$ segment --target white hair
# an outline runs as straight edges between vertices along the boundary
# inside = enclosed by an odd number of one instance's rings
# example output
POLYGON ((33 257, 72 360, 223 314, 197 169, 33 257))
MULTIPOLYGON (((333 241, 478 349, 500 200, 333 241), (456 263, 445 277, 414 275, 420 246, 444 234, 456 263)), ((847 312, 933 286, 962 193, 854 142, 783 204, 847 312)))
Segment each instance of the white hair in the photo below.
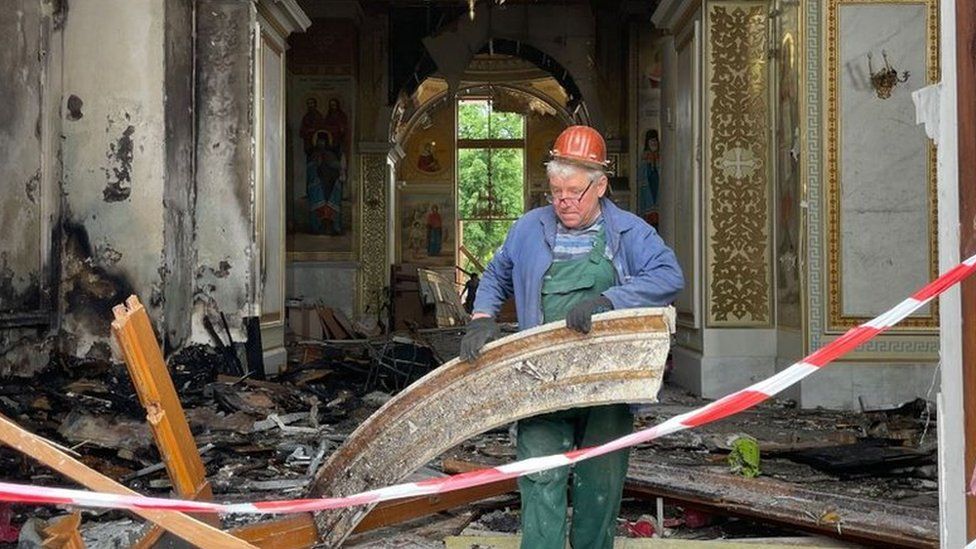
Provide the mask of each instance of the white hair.
POLYGON ((551 160, 546 165, 547 177, 552 178, 567 179, 578 174, 585 174, 589 181, 598 181, 600 177, 605 175, 604 171, 598 169, 585 167, 572 163, 559 160, 551 160))

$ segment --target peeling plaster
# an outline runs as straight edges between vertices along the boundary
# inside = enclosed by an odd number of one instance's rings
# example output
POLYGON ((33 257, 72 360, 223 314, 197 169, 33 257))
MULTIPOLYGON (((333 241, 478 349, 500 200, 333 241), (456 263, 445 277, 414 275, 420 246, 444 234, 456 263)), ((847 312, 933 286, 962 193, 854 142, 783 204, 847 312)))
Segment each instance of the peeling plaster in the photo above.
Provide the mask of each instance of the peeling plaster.
MULTIPOLYGON (((131 174, 133 158, 133 143, 132 139, 135 129, 133 125, 128 125, 119 138, 115 143, 110 143, 106 157, 116 165, 108 169, 103 168, 109 181, 103 192, 103 198, 105 202, 118 202, 127 200, 131 193, 131 174)), ((125 119, 129 119, 128 112, 125 119)))
POLYGON ((160 283, 156 283, 152 285, 149 300, 149 305, 153 308, 158 309, 162 308, 165 303, 164 294, 163 296, 162 288, 160 283))
POLYGON ((218 270, 214 272, 215 276, 219 278, 225 278, 230 275, 231 266, 229 262, 224 260, 219 263, 218 270))
POLYGON ((114 248, 106 241, 105 241, 97 247, 97 256, 103 264, 116 264, 123 258, 123 254, 114 248))
POLYGON ((38 313, 42 305, 41 282, 43 275, 41 271, 46 252, 43 246, 42 231, 47 231, 41 213, 43 147, 40 125, 43 115, 45 59, 37 54, 45 49, 46 39, 42 5, 37 1, 19 1, 8 9, 0 10, 0 32, 5 46, 0 52, 0 98, 0 151, 4 151, 0 168, 0 225, 4 230, 4 238, 0 240, 0 315, 12 317, 38 313))
POLYGON ((62 224, 64 237, 64 252, 62 260, 62 279, 65 310, 65 314, 72 316, 78 325, 82 325, 93 335, 105 338, 110 337, 110 323, 112 316, 112 308, 136 293, 125 273, 112 272, 100 263, 94 255, 86 228, 81 224, 66 222, 62 224))
POLYGON ((28 198, 32 203, 37 204, 36 196, 39 186, 41 174, 40 171, 40 167, 25 184, 25 191, 28 198))
POLYGON ((83 116, 82 110, 83 104, 82 99, 73 94, 68 97, 67 104, 68 113, 67 117, 69 121, 74 121, 80 120, 83 116))
POLYGON ((220 262, 219 268, 215 269, 208 265, 202 265, 198 266, 195 273, 194 296, 194 302, 200 304, 204 304, 214 308, 219 308, 216 297, 217 287, 217 279, 228 278, 231 265, 225 260, 220 262))

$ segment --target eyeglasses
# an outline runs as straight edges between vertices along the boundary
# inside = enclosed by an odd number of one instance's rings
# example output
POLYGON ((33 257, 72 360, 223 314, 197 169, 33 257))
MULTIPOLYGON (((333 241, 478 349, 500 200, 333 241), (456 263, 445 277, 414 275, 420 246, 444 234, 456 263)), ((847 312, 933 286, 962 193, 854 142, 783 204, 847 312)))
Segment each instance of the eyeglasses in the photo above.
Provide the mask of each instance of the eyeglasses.
POLYGON ((577 195, 574 196, 575 193, 565 192, 557 197, 551 191, 544 196, 549 204, 555 204, 558 202, 566 202, 572 204, 578 204, 589 189, 590 189, 595 181, 591 179, 589 183, 585 189, 577 195))

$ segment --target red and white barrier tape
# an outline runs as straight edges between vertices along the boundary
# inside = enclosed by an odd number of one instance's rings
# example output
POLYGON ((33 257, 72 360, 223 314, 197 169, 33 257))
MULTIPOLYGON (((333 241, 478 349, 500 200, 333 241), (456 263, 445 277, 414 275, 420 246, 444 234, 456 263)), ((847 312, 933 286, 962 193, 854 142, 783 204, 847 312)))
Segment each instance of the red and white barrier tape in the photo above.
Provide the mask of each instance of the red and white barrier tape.
POLYGON ((866 323, 851 329, 843 335, 800 361, 771 377, 695 410, 673 417, 662 423, 601 445, 561 454, 528 459, 492 468, 416 482, 400 484, 360 493, 348 497, 224 504, 183 500, 120 495, 79 490, 40 487, 0 482, 0 501, 39 504, 66 504, 100 508, 165 510, 200 513, 289 513, 308 512, 367 504, 402 498, 442 493, 495 482, 574 463, 640 444, 668 434, 713 422, 754 406, 787 388, 894 325, 947 289, 976 272, 976 255, 942 275, 887 312, 866 323))

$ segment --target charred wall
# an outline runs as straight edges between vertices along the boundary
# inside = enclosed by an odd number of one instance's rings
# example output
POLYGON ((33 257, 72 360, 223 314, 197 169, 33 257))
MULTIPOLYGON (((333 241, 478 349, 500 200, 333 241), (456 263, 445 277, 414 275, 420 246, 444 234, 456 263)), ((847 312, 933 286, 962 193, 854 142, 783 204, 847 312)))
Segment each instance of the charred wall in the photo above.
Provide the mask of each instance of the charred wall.
POLYGON ((200 322, 202 314, 222 311, 231 317, 235 326, 240 326, 240 316, 248 314, 255 281, 251 275, 254 250, 253 223, 253 170, 254 162, 252 124, 253 70, 253 31, 256 14, 252 3, 233 0, 199 0, 197 4, 196 31, 196 194, 195 212, 197 253, 193 284, 194 321, 192 338, 197 341, 210 342, 200 322))
POLYGON ((194 0, 165 0, 165 23, 164 42, 165 64, 165 157, 166 169, 163 216, 164 226, 164 255, 167 259, 160 274, 163 282, 163 310, 166 328, 163 338, 167 351, 178 348, 185 343, 190 333, 189 319, 191 314, 193 273, 196 256, 194 242, 194 213, 196 194, 193 173, 194 161, 194 126, 192 122, 194 110, 193 69, 194 39, 194 0))
POLYGON ((167 175, 164 100, 167 61, 164 53, 165 0, 134 3, 123 0, 73 3, 64 25, 64 76, 62 94, 63 211, 62 284, 60 295, 62 326, 61 350, 72 356, 107 353, 112 307, 133 292, 149 310, 158 334, 163 326, 163 285, 168 263, 164 247, 164 187, 167 175))
POLYGON ((49 0, 18 0, 7 4, 0 14, 0 80, 0 157, 4 160, 0 167, 0 225, 5 231, 0 243, 0 375, 30 375, 46 365, 54 344, 53 329, 56 325, 55 305, 57 221, 59 201, 60 157, 58 153, 61 44, 61 27, 68 8, 65 2, 49 0))
POLYGON ((8 160, 0 165, 0 223, 10 237, 0 240, 0 374, 31 374, 48 363, 48 350, 78 357, 113 358, 110 337, 111 308, 133 293, 143 302, 168 353, 178 349, 191 340, 193 309, 227 313, 235 326, 252 302, 253 212, 253 27, 257 15, 253 2, 176 0, 72 2, 70 12, 64 0, 13 0, 11 9, 0 10, 0 74, 14 76, 0 80, 0 153, 8 160), (202 21, 200 35, 194 34, 197 17, 202 21))
POLYGON ((6 45, 0 51, 0 98, 0 151, 4 160, 0 165, 0 189, 4 198, 0 205, 0 224, 7 236, 0 240, 0 323, 16 323, 17 319, 42 310, 42 232, 41 191, 43 143, 42 126, 43 62, 36 53, 43 47, 41 27, 44 23, 40 0, 23 0, 13 9, 0 10, 0 36, 5 36, 6 45))

